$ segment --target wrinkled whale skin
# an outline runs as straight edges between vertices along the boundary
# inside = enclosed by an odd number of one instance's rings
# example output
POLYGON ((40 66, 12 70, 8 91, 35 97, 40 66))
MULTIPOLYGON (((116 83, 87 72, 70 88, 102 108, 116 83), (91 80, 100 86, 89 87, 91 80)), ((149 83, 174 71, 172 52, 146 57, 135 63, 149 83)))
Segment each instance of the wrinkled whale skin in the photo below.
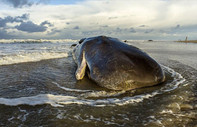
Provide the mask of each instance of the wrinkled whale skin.
POLYGON ((130 45, 128 45, 115 38, 108 37, 104 36, 96 36, 98 37, 85 38, 81 39, 73 50, 73 57, 78 67, 75 75, 77 80, 82 80, 86 72, 90 79, 94 81, 97 84, 103 87, 114 90, 129 90, 143 87, 152 86, 164 82, 165 78, 164 72, 158 63, 152 58, 147 54, 138 48, 130 45))

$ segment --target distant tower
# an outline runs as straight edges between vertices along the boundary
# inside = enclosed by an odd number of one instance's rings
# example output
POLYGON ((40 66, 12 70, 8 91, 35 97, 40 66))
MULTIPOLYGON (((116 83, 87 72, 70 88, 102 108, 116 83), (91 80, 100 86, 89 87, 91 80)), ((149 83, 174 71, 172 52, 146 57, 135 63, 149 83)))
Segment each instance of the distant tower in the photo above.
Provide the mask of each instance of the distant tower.
POLYGON ((186 35, 185 41, 187 42, 188 38, 186 35))

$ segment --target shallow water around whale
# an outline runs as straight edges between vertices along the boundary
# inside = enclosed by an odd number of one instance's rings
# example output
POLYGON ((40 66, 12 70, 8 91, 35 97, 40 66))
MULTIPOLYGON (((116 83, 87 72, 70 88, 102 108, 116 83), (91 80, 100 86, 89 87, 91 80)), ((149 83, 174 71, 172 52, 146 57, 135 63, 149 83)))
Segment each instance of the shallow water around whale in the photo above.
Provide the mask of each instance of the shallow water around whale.
POLYGON ((76 81, 74 75, 76 66, 72 58, 70 45, 74 43, 71 42, 58 43, 0 43, 0 126, 55 126, 59 127, 70 126, 141 126, 167 126, 176 126, 178 127, 187 126, 191 127, 197 125, 197 107, 196 103, 197 89, 197 44, 189 43, 181 43, 166 41, 155 41, 151 42, 145 41, 129 41, 127 43, 138 47, 149 54, 153 58, 160 63, 165 72, 167 77, 167 81, 161 84, 156 86, 128 91, 112 91, 100 87, 86 77, 81 81, 76 81))

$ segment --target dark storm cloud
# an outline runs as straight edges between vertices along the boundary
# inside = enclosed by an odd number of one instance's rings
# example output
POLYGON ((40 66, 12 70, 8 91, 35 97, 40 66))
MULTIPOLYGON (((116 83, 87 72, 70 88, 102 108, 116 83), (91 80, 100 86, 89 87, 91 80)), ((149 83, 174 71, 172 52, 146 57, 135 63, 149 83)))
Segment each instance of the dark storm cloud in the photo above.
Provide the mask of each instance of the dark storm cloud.
POLYGON ((22 22, 19 26, 18 24, 15 28, 21 31, 24 31, 29 33, 38 32, 43 32, 47 30, 47 27, 42 24, 42 23, 39 25, 36 24, 31 21, 27 21, 29 22, 22 22))
MULTIPOLYGON (((54 25, 49 22, 50 21, 45 21, 43 22, 39 25, 36 24, 31 21, 29 21, 29 14, 23 14, 22 16, 18 16, 14 17, 9 16, 2 18, 0 16, 0 28, 3 28, 5 31, 7 28, 7 23, 12 23, 17 22, 15 23, 19 23, 21 24, 14 27, 15 28, 18 30, 28 32, 30 33, 35 32, 43 32, 47 30, 47 28, 52 26, 54 25)), ((2 32, 0 33, 6 33, 4 32, 0 31, 2 32)))
POLYGON ((4 2, 9 4, 13 6, 15 8, 22 8, 24 6, 31 6, 35 3, 28 1, 30 0, 3 0, 4 2))
POLYGON ((26 6, 29 7, 33 5, 37 5, 41 3, 47 4, 47 2, 48 4, 50 0, 40 0, 37 2, 33 2, 29 0, 2 0, 3 2, 8 4, 14 7, 15 8, 21 8, 26 6))
POLYGON ((18 18, 25 20, 29 19, 29 14, 24 14, 21 16, 15 17, 18 18))
POLYGON ((45 21, 40 24, 42 26, 46 25, 51 26, 53 26, 53 24, 49 23, 51 22, 45 21))
MULTIPOLYGON (((6 20, 8 19, 6 19, 0 18, 0 27, 5 27, 7 22, 6 20)), ((5 17, 8 18, 10 17, 5 17)))
POLYGON ((18 23, 25 21, 23 20, 27 20, 29 18, 29 14, 23 14, 22 16, 18 16, 14 17, 8 16, 4 18, 1 18, 0 16, 0 27, 5 27, 7 23, 20 22, 18 23))

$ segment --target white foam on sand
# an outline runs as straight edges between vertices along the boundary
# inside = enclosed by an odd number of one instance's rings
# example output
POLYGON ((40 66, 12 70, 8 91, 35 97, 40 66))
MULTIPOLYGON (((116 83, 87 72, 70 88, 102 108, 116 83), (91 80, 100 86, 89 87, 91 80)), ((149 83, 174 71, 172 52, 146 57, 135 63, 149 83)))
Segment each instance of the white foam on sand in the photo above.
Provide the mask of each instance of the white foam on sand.
POLYGON ((45 94, 39 94, 39 95, 27 97, 14 98, 12 99, 0 98, 0 104, 9 105, 9 106, 26 105, 36 105, 47 104, 51 104, 51 105, 56 107, 57 106, 62 106, 58 104, 58 102, 65 101, 70 102, 74 102, 72 101, 77 99, 78 98, 71 96, 63 96, 59 95, 45 94))
POLYGON ((59 86, 61 85, 55 82, 51 82, 54 84, 58 87, 66 91, 77 92, 90 92, 92 90, 86 90, 76 89, 68 88, 61 86, 59 86))
POLYGON ((26 105, 36 105, 49 104, 55 107, 62 107, 65 105, 71 104, 86 105, 98 107, 111 106, 119 105, 119 106, 141 102, 146 99, 149 99, 159 94, 163 94, 163 93, 171 91, 175 89, 182 83, 184 83, 185 79, 180 74, 176 72, 172 69, 168 67, 164 66, 161 67, 165 70, 169 72, 173 78, 173 81, 165 84, 165 86, 158 90, 152 91, 154 92, 139 95, 120 97, 118 96, 123 94, 127 91, 115 91, 111 92, 101 91, 91 91, 91 92, 84 90, 72 89, 63 87, 58 84, 54 84, 63 90, 68 91, 79 92, 79 95, 82 95, 80 96, 74 96, 46 94, 41 94, 34 96, 26 97, 14 98, 8 99, 10 98, 0 98, 0 104, 9 105, 9 106, 26 105))
POLYGON ((65 105, 72 104, 87 105, 101 107, 109 105, 124 105, 130 103, 134 103, 141 102, 143 99, 148 98, 151 96, 149 95, 139 96, 129 97, 121 99, 115 98, 99 99, 95 100, 91 99, 82 99, 77 97, 71 96, 56 95, 50 94, 39 94, 39 95, 27 97, 14 98, 10 99, 6 98, 0 98, 0 104, 9 105, 9 106, 26 105, 32 105, 32 106, 45 104, 49 104, 55 107, 62 107, 65 105))
POLYGON ((168 72, 172 75, 170 76, 173 77, 173 81, 172 82, 167 84, 166 87, 161 88, 160 91, 161 93, 162 91, 162 93, 171 91, 177 88, 178 86, 186 81, 185 77, 184 79, 183 77, 180 73, 176 72, 172 69, 169 67, 167 67, 163 65, 160 66, 162 67, 164 71, 168 72))
POLYGON ((33 53, 21 53, 13 55, 9 55, 3 56, 0 57, 0 65, 5 65, 19 63, 30 62, 34 62, 42 60, 50 59, 59 58, 68 57, 68 53, 64 52, 66 53, 62 52, 64 53, 54 52, 35 52, 33 53))

